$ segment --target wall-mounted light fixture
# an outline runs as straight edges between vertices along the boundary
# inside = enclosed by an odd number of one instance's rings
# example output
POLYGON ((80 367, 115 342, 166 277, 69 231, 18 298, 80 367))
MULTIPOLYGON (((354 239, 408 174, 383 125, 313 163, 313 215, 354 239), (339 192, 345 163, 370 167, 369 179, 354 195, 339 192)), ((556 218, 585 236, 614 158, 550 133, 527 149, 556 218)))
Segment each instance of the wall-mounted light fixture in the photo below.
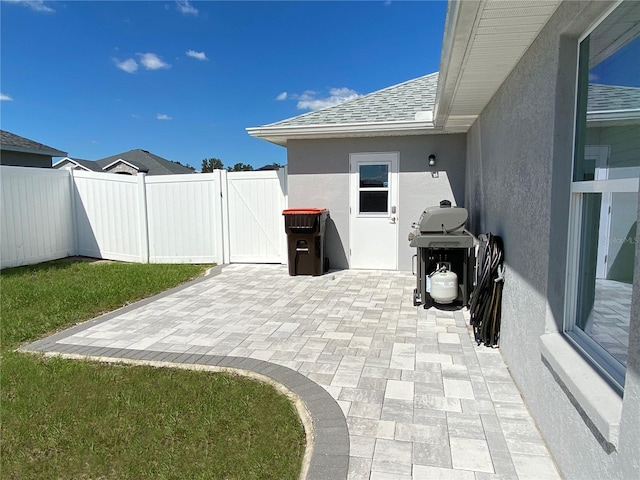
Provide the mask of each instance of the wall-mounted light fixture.
POLYGON ((432 154, 428 156, 428 165, 432 167, 436 165, 436 156, 432 154))

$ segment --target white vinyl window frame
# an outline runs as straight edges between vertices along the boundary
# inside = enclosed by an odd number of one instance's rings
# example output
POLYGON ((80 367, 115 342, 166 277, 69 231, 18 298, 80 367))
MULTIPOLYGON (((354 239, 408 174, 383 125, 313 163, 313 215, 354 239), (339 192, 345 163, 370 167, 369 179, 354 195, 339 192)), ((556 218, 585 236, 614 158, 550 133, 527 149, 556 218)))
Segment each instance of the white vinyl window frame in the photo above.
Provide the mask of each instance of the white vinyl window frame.
POLYGON ((384 160, 379 161, 366 161, 358 162, 357 166, 356 203, 356 215, 359 217, 374 217, 387 218, 391 216, 392 191, 391 190, 393 183, 391 176, 393 174, 392 167, 392 162, 384 160), (387 186, 375 187, 362 187, 360 184, 360 168, 364 166, 378 166, 384 164, 387 168, 387 186), (387 192, 387 207, 385 211, 373 212, 363 212, 361 208, 361 192, 387 192))
POLYGON ((639 179, 620 179, 616 180, 572 182, 569 224, 569 236, 567 260, 567 277, 565 301, 564 332, 568 337, 587 357, 591 358, 602 373, 620 389, 623 389, 626 369, 618 362, 607 351, 591 338, 581 329, 576 326, 578 312, 577 311, 578 285, 580 262, 580 249, 582 229, 582 212, 584 195, 591 193, 639 193, 639 179))
POLYGON ((578 304, 577 306, 580 264, 580 255, 582 228, 583 199, 586 194, 607 193, 638 193, 640 189, 640 179, 634 178, 579 181, 574 180, 574 174, 576 166, 576 140, 578 115, 586 115, 588 112, 578 112, 578 105, 580 70, 586 66, 580 64, 580 50, 582 43, 622 2, 621 0, 614 5, 579 38, 576 59, 575 99, 574 103, 572 165, 571 192, 567 252, 567 273, 565 291, 565 303, 563 329, 565 334, 574 346, 591 360, 594 365, 616 388, 621 393, 624 389, 626 368, 613 358, 613 356, 577 326, 578 304))

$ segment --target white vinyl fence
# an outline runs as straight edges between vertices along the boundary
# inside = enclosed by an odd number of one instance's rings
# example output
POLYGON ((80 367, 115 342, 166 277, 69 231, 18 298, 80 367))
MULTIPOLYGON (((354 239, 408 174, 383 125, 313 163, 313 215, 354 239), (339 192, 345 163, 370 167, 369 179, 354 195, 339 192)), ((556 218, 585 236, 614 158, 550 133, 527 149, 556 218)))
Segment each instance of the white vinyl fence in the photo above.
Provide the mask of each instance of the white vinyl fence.
POLYGON ((246 172, 229 173, 220 170, 205 174, 155 176, 131 176, 93 172, 1 166, 0 173, 2 193, 0 207, 0 252, 1 268, 31 264, 73 255, 145 263, 222 263, 239 262, 262 263, 286 263, 286 236, 281 212, 286 206, 286 171, 246 172))

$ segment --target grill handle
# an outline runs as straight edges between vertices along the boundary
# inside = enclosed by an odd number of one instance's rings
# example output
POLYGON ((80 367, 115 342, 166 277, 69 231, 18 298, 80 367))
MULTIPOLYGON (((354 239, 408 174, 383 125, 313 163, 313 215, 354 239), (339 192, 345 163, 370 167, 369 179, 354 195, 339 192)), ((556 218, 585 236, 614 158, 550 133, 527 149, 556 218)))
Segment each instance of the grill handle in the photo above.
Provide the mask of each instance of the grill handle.
POLYGON ((411 267, 412 269, 412 275, 416 275, 415 268, 414 268, 417 263, 417 254, 414 254, 412 257, 411 267))

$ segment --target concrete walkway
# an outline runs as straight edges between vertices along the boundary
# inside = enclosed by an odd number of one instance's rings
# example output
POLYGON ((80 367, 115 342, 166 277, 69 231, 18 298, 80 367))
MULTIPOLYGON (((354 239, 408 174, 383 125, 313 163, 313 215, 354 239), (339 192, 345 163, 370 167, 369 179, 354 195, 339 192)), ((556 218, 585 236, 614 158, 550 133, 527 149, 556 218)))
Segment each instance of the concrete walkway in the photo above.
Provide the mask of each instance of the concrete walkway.
POLYGON ((560 479, 552 459, 497 349, 476 346, 468 325, 468 313, 418 309, 411 304, 415 278, 407 273, 375 271, 336 271, 319 277, 289 276, 284 265, 233 265, 217 268, 214 275, 44 339, 24 349, 103 357, 234 367, 258 372, 284 384, 306 403, 314 423, 316 443, 309 478, 392 479, 560 479))

